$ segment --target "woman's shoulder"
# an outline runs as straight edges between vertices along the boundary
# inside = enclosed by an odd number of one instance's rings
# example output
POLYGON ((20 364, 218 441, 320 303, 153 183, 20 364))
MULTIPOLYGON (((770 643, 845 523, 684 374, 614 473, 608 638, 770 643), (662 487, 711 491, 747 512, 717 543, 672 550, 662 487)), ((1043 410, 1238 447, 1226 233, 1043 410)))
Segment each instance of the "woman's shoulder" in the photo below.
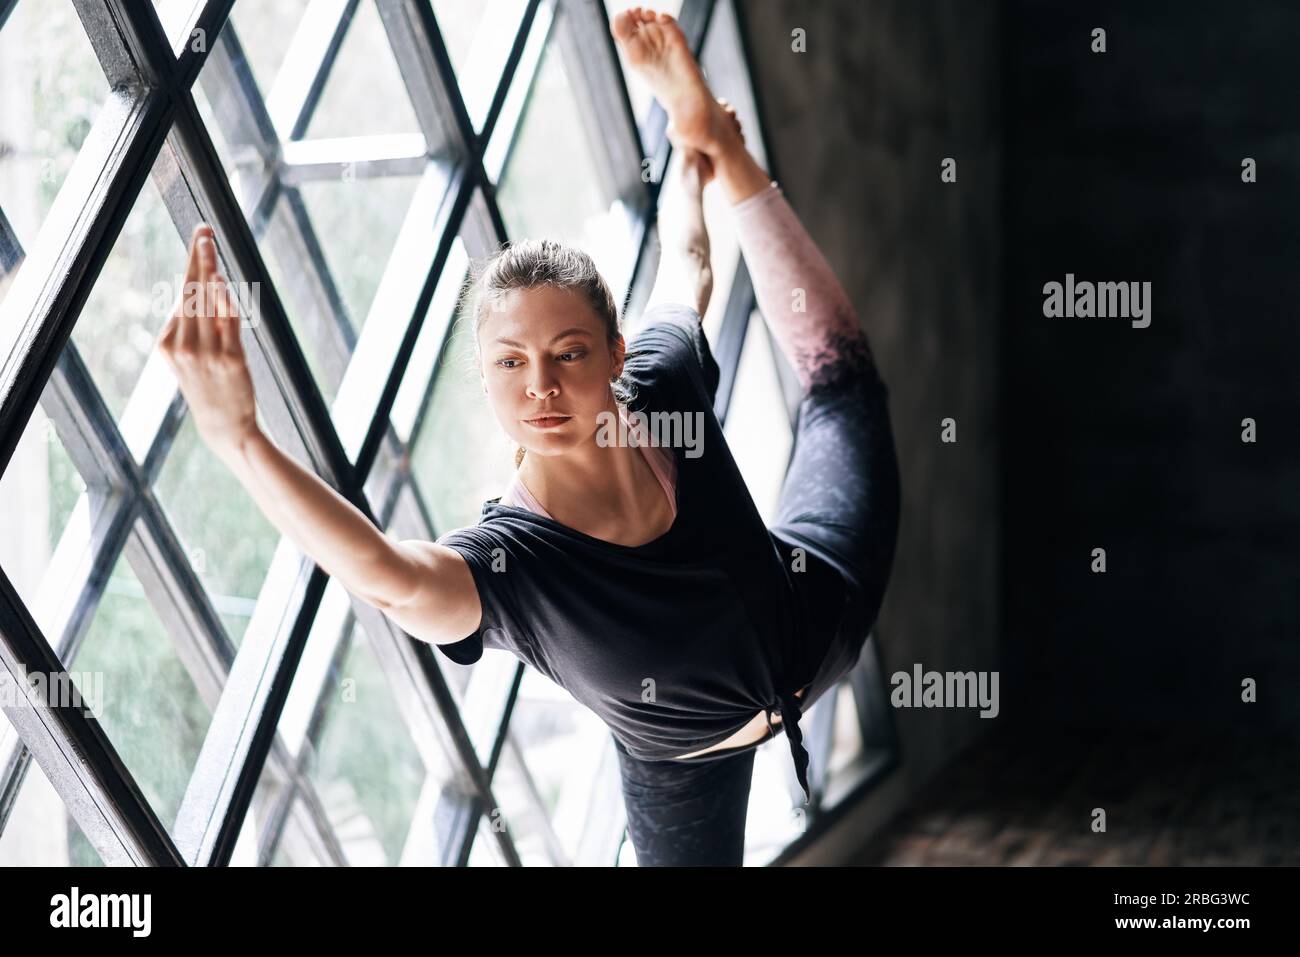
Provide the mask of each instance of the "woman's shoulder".
POLYGON ((720 371, 705 335, 699 313, 692 307, 681 303, 663 302, 647 310, 633 330, 633 336, 625 360, 623 373, 637 395, 632 406, 638 408, 657 402, 664 405, 701 404, 712 405, 720 379, 720 371))

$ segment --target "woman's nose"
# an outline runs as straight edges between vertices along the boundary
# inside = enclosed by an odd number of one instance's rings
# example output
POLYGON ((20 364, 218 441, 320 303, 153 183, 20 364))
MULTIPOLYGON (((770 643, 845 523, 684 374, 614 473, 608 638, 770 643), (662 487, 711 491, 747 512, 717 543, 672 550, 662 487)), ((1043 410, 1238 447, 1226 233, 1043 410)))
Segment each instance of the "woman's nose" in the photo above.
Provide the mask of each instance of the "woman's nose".
POLYGON ((554 378, 549 376, 540 376, 529 383, 527 391, 530 397, 538 398, 553 395, 558 391, 558 384, 554 378))

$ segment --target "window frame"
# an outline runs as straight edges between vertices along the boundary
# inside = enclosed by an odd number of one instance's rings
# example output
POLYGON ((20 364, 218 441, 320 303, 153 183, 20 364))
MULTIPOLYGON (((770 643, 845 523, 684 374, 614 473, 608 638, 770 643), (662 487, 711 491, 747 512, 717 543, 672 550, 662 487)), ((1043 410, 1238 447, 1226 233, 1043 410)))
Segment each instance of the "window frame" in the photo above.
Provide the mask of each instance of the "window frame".
MULTIPOLYGON (((430 540, 440 533, 407 467, 390 415, 457 237, 477 256, 508 238, 488 166, 504 169, 539 53, 533 31, 544 27, 567 58, 578 100, 611 134, 598 168, 634 212, 632 269, 624 299, 625 315, 640 315, 657 269, 654 216, 671 151, 661 106, 635 117, 601 0, 529 0, 481 130, 471 124, 430 0, 375 0, 425 140, 424 156, 390 140, 362 159, 363 175, 410 171, 440 178, 445 189, 408 210, 408 221, 437 234, 437 242, 384 275, 416 277, 384 295, 407 306, 400 329, 364 326, 353 342, 339 326, 344 374, 361 344, 382 332, 390 369, 365 421, 337 421, 308 364, 258 245, 272 209, 287 194, 301 262, 319 282, 316 298, 335 320, 346 321, 309 221, 292 199, 299 184, 334 172, 349 156, 338 142, 277 141, 276 129, 305 132, 360 0, 339 0, 340 21, 306 32, 295 60, 302 70, 267 109, 227 26, 236 0, 201 1, 187 37, 167 38, 153 5, 123 0, 73 0, 112 88, 29 257, 0 307, 0 475, 39 402, 92 494, 103 495, 85 540, 70 546, 67 573, 75 598, 41 614, 57 630, 44 632, 0 568, 0 680, 13 680, 21 661, 29 672, 61 673, 91 624, 110 570, 125 555, 214 713, 175 827, 163 826, 97 720, 79 710, 35 701, 5 711, 13 728, 0 735, 0 832, 32 760, 36 760, 105 864, 229 865, 264 773, 282 783, 265 832, 256 835, 258 864, 269 863, 291 814, 328 863, 343 863, 311 783, 277 738, 279 720, 326 591, 326 575, 291 549, 279 548, 243 643, 236 651, 152 488, 186 415, 180 393, 151 395, 154 416, 125 429, 106 407, 70 336, 156 161, 167 171, 163 200, 183 237, 201 218, 213 224, 230 280, 261 283, 249 363, 267 428, 279 445, 308 465, 382 529, 396 520, 430 540), (237 196, 193 96, 203 69, 214 69, 240 101, 222 105, 270 166, 253 199, 237 196), (651 161, 649 183, 639 176, 643 158, 651 161)), ((446 864, 466 864, 483 822, 495 808, 491 782, 511 739, 510 720, 526 665, 486 658, 464 675, 445 668, 430 645, 408 637, 366 603, 350 598, 340 643, 355 623, 366 631, 419 749, 450 755, 457 773, 437 817, 446 864)), ((872 752, 835 802, 821 800, 804 835, 777 856, 792 855, 897 761, 897 744, 872 637, 851 678, 862 740, 872 752)), ((755 299, 744 259, 740 259, 714 349, 721 373, 715 410, 724 424, 755 299)), ((751 77, 743 8, 729 0, 685 0, 679 19, 699 55, 723 6, 735 19, 741 69, 751 77)), ((619 851, 615 827, 582 842, 581 860, 567 860, 553 832, 545 837, 554 863, 613 864, 619 851)), ((834 708, 817 705, 807 735, 817 798, 826 783, 815 777, 829 759, 834 708)), ((612 764, 591 783, 593 802, 615 813, 622 809, 612 764)), ((779 350, 773 348, 792 429, 797 425, 799 389, 779 350)), ((505 864, 521 863, 508 827, 490 832, 505 864)), ((24 255, 0 213, 0 256, 24 255)), ((414 442, 438 375, 436 364, 409 438, 414 442)), ((762 122, 756 134, 775 179, 762 122)), ((0 0, 1 28, 17 0, 0 0)))

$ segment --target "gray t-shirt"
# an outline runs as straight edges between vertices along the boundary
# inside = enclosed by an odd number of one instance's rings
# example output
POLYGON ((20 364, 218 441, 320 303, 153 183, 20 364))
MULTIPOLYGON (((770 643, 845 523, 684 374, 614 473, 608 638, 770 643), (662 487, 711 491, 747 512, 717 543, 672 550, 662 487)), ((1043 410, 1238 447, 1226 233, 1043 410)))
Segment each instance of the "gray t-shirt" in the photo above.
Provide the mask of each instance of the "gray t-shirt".
MULTIPOLYGON (((767 709, 771 734, 787 729, 800 783, 809 794, 798 717, 827 688, 821 668, 831 646, 832 634, 807 634, 808 624, 792 581, 791 546, 770 533, 751 498, 712 407, 720 374, 694 308, 669 304, 649 310, 625 357, 624 375, 635 391, 628 413, 641 412, 659 444, 673 443, 677 464, 677 518, 668 533, 635 548, 598 540, 532 511, 487 500, 478 524, 442 534, 436 541, 462 554, 470 567, 483 606, 480 627, 464 640, 436 647, 460 665, 478 661, 484 647, 507 650, 560 685, 600 717, 634 758, 667 760, 721 743, 767 709), (772 723, 770 712, 780 712, 782 723, 772 723), (801 700, 793 692, 812 684, 801 700)), ((717 759, 746 750, 738 747, 698 758, 717 759)), ((835 619, 818 614, 822 627, 835 619)))

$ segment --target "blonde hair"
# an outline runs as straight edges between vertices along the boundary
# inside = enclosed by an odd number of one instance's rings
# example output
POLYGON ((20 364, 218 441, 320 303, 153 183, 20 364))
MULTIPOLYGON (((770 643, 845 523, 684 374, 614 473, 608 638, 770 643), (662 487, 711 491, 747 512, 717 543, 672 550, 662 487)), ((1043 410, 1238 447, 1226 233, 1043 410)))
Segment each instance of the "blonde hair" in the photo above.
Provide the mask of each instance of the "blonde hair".
MULTIPOLYGON (((509 291, 549 285, 577 292, 603 322, 611 351, 615 348, 621 332, 619 312, 609 288, 589 255, 578 248, 554 239, 521 239, 505 245, 483 261, 470 267, 468 315, 472 318, 472 339, 476 359, 481 366, 478 339, 479 330, 488 310, 509 291)), ((634 397, 630 384, 621 375, 611 380, 611 389, 617 402, 626 404, 634 397)), ((515 455, 515 468, 520 467, 527 449, 519 445, 515 455)))

